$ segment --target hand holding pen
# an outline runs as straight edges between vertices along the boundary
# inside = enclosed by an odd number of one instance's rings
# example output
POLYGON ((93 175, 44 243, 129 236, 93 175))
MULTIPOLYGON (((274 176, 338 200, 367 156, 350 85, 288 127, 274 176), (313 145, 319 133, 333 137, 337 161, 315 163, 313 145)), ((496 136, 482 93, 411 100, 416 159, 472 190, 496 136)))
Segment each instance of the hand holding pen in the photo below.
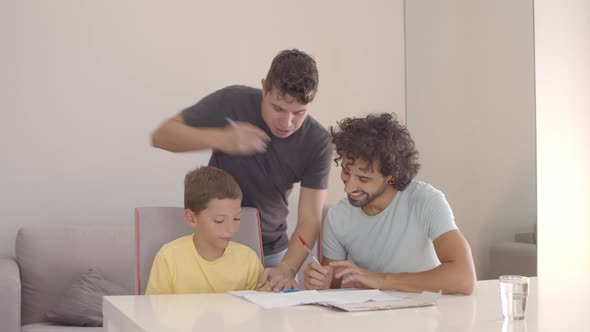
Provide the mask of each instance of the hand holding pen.
POLYGON ((334 275, 334 270, 329 266, 322 266, 314 255, 304 239, 299 235, 298 236, 300 241, 308 253, 314 261, 314 262, 309 263, 304 272, 304 279, 303 281, 305 289, 313 289, 317 290, 324 289, 329 289, 334 275))
POLYGON ((247 122, 238 122, 226 117, 226 120, 228 124, 224 129, 226 133, 224 142, 219 142, 220 150, 228 154, 235 155, 248 155, 265 152, 270 138, 263 130, 247 122))

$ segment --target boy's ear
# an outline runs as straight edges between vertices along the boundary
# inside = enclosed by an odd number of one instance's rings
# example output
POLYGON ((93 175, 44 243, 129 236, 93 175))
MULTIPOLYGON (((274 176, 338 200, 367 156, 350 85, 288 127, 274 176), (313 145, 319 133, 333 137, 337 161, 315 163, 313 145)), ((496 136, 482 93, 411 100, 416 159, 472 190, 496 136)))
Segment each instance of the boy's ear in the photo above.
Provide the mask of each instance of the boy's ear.
POLYGON ((266 82, 264 78, 262 80, 261 78, 262 92, 263 95, 266 94, 267 90, 266 92, 266 82))
POLYGON ((189 209, 185 209, 184 211, 185 223, 190 226, 194 229, 196 228, 196 218, 193 212, 189 209))

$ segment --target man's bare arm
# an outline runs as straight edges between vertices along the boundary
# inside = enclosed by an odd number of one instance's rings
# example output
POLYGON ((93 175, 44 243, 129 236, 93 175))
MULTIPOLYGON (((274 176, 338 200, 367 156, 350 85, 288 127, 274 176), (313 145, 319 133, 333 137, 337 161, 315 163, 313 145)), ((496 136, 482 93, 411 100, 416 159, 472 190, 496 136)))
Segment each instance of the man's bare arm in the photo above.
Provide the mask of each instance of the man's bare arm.
POLYGON ((308 254, 298 239, 299 234, 308 244, 312 245, 318 238, 321 222, 322 212, 325 201, 327 190, 323 189, 313 189, 301 187, 299 199, 298 214, 298 220, 296 226, 290 239, 287 252, 281 263, 284 263, 298 271, 303 262, 306 258, 308 254))
POLYGON ((294 285, 293 279, 308 254, 298 239, 299 234, 310 246, 317 239, 319 232, 322 212, 327 190, 323 189, 314 189, 301 187, 299 199, 298 216, 297 224, 289 242, 287 251, 282 261, 274 268, 267 268, 259 280, 259 285, 268 282, 269 289, 279 291, 289 288, 294 285))
POLYGON ((389 289, 412 292, 429 291, 441 291, 447 294, 463 294, 467 295, 472 294, 476 279, 473 261, 469 246, 459 230, 453 230, 442 235, 434 241, 434 247, 441 263, 438 267, 427 271, 414 273, 382 273, 369 271, 361 268, 349 261, 338 261, 330 263, 331 267, 336 268, 335 278, 343 278, 342 283, 348 286, 367 288, 389 289))
POLYGON ((179 114, 167 120, 157 129, 151 135, 152 146, 173 152, 180 152, 197 151, 207 149, 212 149, 235 155, 246 155, 266 151, 266 145, 270 139, 261 129, 248 123, 240 122, 233 123, 221 128, 192 127, 186 124, 182 116, 179 114))
POLYGON ((386 277, 385 288, 390 288, 405 291, 425 291, 423 290, 435 291, 442 290, 443 293, 452 294, 459 294, 470 295, 473 291, 475 285, 476 277, 475 269, 471 251, 468 243, 459 230, 454 230, 446 233, 434 240, 433 244, 441 265, 431 270, 417 273, 408 273, 390 274, 386 277))

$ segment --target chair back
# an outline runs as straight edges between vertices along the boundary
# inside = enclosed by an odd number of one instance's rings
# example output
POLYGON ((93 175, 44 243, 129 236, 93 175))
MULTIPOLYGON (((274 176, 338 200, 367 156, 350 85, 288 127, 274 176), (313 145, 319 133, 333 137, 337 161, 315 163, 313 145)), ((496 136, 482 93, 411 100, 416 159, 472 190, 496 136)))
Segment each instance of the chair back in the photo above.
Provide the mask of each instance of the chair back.
MULTIPOLYGON (((185 223, 184 212, 184 208, 180 207, 141 207, 135 209, 135 290, 137 295, 144 295, 154 258, 161 247, 165 244, 185 235, 193 234, 192 228, 185 223)), ((232 241, 243 244, 253 249, 263 263, 262 241, 259 216, 257 208, 246 207, 242 207, 240 215, 240 229, 232 241)))

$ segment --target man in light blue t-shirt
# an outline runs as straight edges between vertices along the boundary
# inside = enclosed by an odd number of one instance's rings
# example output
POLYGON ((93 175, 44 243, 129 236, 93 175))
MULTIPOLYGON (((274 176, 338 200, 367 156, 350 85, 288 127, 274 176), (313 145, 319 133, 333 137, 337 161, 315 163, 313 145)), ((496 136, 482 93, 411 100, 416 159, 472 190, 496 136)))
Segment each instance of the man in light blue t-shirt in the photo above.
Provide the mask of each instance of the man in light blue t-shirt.
POLYGON ((345 287, 392 289, 403 291, 440 291, 450 293, 471 294, 476 280, 474 265, 469 245, 455 224, 453 213, 443 193, 426 183, 413 180, 419 168, 418 153, 407 129, 398 123, 394 115, 385 113, 361 118, 346 118, 338 123, 339 130, 331 128, 332 139, 342 171, 341 175, 347 197, 329 211, 323 227, 323 251, 322 264, 310 263, 304 273, 304 284, 307 289, 321 289, 345 287))

